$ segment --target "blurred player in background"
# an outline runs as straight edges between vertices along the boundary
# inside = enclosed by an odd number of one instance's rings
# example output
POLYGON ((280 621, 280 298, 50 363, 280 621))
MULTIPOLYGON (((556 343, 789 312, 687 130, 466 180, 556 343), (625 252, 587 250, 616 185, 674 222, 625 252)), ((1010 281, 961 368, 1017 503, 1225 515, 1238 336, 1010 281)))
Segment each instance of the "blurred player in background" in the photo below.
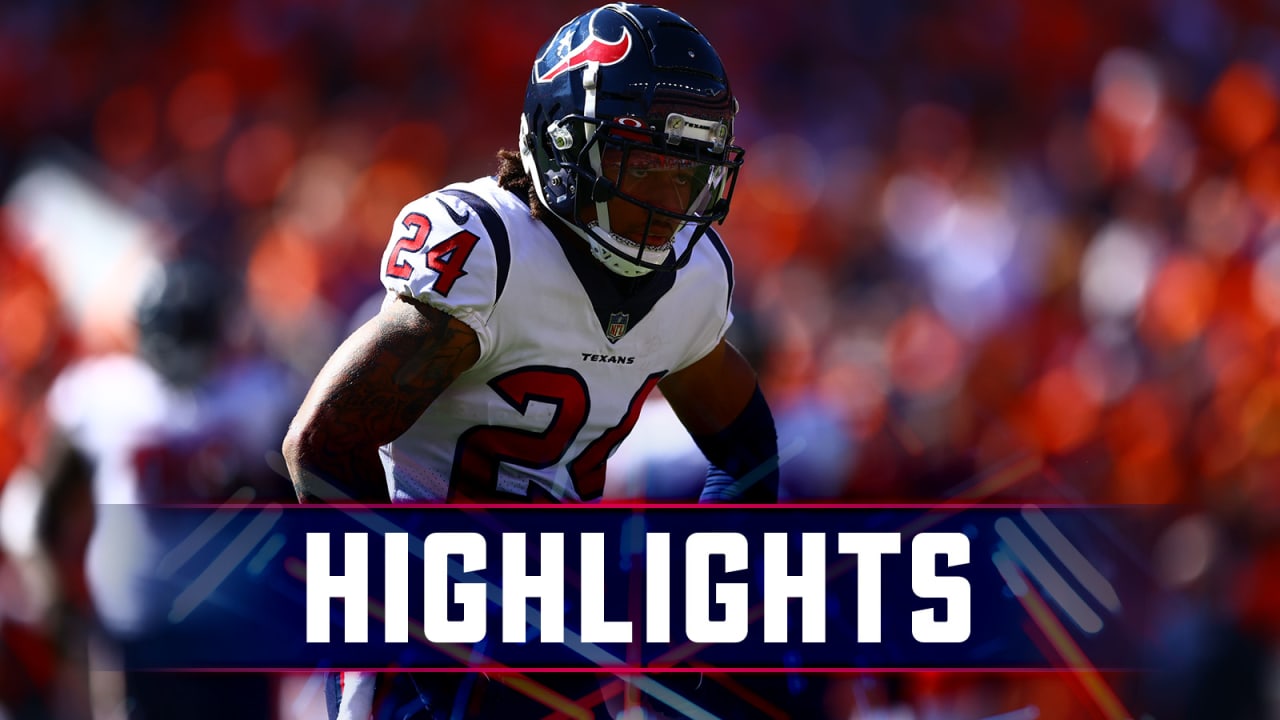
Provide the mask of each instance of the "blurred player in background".
MULTIPOLYGON (((238 296, 234 282, 209 263, 182 259, 162 266, 148 282, 136 307, 137 352, 93 356, 71 365, 55 380, 47 400, 50 420, 68 455, 82 458, 82 462, 52 461, 43 479, 50 506, 67 507, 68 488, 88 488, 96 512, 82 560, 94 614, 106 638, 107 653, 143 653, 152 634, 166 622, 177 588, 167 587, 155 572, 169 550, 137 508, 144 504, 270 501, 287 497, 288 483, 270 470, 265 458, 283 436, 289 413, 298 396, 288 373, 278 363, 234 353, 228 342, 238 296)), ((272 704, 271 678, 261 675, 153 673, 126 670, 119 702, 129 718, 201 718, 260 717, 272 704)), ((115 665, 109 658, 98 658, 95 668, 115 665)))
MULTIPOLYGON (((699 31, 669 10, 618 3, 585 13, 562 27, 539 51, 527 88, 517 152, 502 151, 496 176, 452 185, 407 204, 398 217, 380 267, 387 294, 378 315, 351 336, 322 369, 291 427, 284 451, 299 498, 304 502, 359 501, 577 502, 598 500, 603 493, 606 461, 634 426, 645 398, 658 387, 710 462, 702 502, 771 502, 777 499, 776 435, 772 416, 750 365, 723 337, 732 320, 733 273, 729 253, 712 225, 725 219, 744 152, 732 142, 737 105, 719 56, 699 31)), ((461 694, 437 677, 397 676, 390 704, 421 709, 413 717, 446 717, 469 706, 485 717, 518 717, 516 692, 482 698, 468 679, 461 694)), ((333 711, 337 717, 367 717, 375 690, 372 678, 348 673, 333 711)))

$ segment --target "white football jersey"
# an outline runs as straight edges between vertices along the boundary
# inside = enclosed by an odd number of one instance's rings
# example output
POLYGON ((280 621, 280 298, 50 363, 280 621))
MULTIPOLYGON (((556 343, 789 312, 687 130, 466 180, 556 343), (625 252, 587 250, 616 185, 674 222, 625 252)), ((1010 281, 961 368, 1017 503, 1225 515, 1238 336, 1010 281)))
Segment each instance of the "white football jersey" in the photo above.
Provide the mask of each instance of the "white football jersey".
POLYGON ((170 610, 172 584, 156 578, 156 568, 172 547, 140 508, 147 504, 222 501, 232 489, 225 484, 256 475, 266 456, 278 447, 291 411, 298 403, 298 389, 284 368, 271 362, 252 360, 222 366, 197 387, 177 388, 164 381, 154 368, 134 354, 114 354, 87 358, 67 367, 52 384, 47 400, 49 419, 92 462, 92 498, 99 510, 87 548, 85 574, 98 618, 113 635, 132 635, 157 628, 170 610))
MULTIPOLYGON (((531 218, 528 206, 490 178, 452 185, 410 203, 400 212, 380 269, 387 291, 415 298, 460 319, 475 331, 480 344, 480 359, 444 391, 405 434, 380 449, 391 497, 395 502, 442 501, 594 500, 603 494, 605 462, 634 426, 644 401, 662 377, 694 363, 717 345, 731 322, 732 267, 728 252, 712 230, 696 244, 690 262, 676 273, 654 272, 633 295, 621 293, 611 273, 585 252, 568 251, 544 224, 531 218)), ((685 226, 677 237, 676 250, 684 248, 693 229, 685 226)))

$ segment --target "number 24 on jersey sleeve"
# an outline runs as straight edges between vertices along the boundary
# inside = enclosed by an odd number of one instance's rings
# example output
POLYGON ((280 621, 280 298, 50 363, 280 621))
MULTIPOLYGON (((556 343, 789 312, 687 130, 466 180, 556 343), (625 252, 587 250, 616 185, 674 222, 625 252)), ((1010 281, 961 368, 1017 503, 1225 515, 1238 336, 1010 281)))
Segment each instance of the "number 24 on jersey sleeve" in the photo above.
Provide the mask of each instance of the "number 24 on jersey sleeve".
MULTIPOLYGON (((464 268, 479 238, 468 230, 461 231, 434 245, 425 255, 425 265, 438 275, 431 289, 446 298, 457 280, 468 273, 464 268)), ((402 254, 420 252, 425 246, 432 227, 430 219, 422 213, 410 212, 400 222, 409 234, 401 236, 389 254, 384 272, 388 277, 404 280, 411 278, 412 268, 402 254)))

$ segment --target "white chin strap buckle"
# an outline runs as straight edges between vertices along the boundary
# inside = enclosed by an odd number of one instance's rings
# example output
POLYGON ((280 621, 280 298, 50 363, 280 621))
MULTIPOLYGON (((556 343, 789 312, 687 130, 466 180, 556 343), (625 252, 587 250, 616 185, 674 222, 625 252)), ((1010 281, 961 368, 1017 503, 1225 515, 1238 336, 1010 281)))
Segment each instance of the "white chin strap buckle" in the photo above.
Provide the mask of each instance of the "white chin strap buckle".
MULTIPOLYGON (((592 223, 588 239, 592 255, 607 268, 616 274, 626 277, 636 277, 649 274, 653 269, 639 265, 627 257, 635 257, 635 250, 639 248, 639 244, 625 237, 606 231, 597 223, 592 223), (613 247, 617 246, 627 249, 628 255, 624 255, 613 247), (610 239, 606 242, 600 235, 607 235, 610 239)), ((646 247, 641 251, 640 260, 653 265, 659 265, 665 262, 674 245, 670 242, 658 247, 646 247)))

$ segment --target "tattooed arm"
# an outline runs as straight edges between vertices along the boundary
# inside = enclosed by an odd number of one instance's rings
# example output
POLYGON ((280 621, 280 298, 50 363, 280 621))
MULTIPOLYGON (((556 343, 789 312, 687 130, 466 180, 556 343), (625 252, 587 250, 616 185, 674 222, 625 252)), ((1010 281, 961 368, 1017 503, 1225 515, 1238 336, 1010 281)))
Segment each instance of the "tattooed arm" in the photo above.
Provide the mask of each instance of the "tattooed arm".
POLYGON ((378 448, 403 434, 458 375, 475 363, 480 353, 475 333, 463 323, 438 310, 401 295, 385 301, 380 313, 350 336, 333 354, 316 378, 291 425, 284 443, 284 454, 298 497, 303 502, 390 502, 378 448))

